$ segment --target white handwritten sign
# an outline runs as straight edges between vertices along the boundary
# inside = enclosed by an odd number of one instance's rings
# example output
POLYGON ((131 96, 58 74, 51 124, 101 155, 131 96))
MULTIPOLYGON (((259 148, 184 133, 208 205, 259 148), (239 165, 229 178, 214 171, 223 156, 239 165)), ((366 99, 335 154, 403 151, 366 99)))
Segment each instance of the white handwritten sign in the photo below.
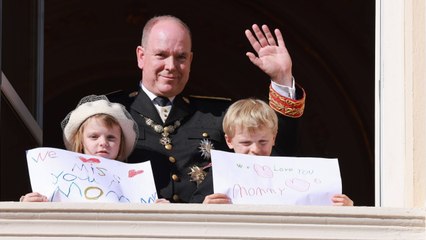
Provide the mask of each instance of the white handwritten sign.
POLYGON ((135 164, 129 164, 118 161, 95 156, 82 154, 54 148, 37 148, 27 151, 27 158, 28 166, 32 188, 33 192, 38 192, 48 197, 49 201, 56 202, 123 202, 146 203, 153 203, 157 198, 157 194, 150 162, 146 162, 135 164))
POLYGON ((211 150, 214 190, 215 193, 222 193, 231 198, 234 204, 275 204, 298 205, 332 205, 331 198, 333 195, 341 193, 341 182, 339 166, 337 159, 311 158, 281 157, 257 156, 225 152, 216 150, 211 150))

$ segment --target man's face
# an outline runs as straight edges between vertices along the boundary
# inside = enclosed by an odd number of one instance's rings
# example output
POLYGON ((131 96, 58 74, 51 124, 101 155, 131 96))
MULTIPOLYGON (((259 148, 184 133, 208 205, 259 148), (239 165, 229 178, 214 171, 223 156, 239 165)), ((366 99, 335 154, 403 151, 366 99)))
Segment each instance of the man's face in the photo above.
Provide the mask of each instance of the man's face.
POLYGON ((139 46, 136 51, 137 53, 138 65, 142 70, 142 84, 150 91, 159 96, 172 97, 177 95, 182 92, 189 78, 190 68, 192 60, 191 41, 189 34, 180 24, 170 20, 165 20, 154 25, 144 46, 139 46))
POLYGON ((225 135, 225 138, 229 148, 233 149, 237 153, 254 155, 265 156, 271 156, 272 148, 275 143, 275 135, 271 129, 265 127, 261 127, 254 130, 255 131, 250 131, 246 128, 237 126, 233 137, 225 135))

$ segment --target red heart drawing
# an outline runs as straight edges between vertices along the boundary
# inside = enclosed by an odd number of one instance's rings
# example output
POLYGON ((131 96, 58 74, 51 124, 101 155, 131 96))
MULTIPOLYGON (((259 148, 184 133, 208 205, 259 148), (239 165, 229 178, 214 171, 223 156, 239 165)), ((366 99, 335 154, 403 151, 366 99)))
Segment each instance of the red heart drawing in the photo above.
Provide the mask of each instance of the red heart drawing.
POLYGON ((82 162, 89 163, 100 163, 100 160, 96 158, 90 158, 86 159, 86 158, 80 156, 79 158, 82 162))
POLYGON ((266 178, 271 178, 273 177, 273 173, 270 167, 266 166, 267 165, 262 166, 257 164, 254 164, 254 169, 258 176, 266 178))
POLYGON ((131 169, 133 170, 129 170, 128 175, 129 178, 131 178, 139 174, 141 174, 145 171, 141 170, 137 170, 131 169))

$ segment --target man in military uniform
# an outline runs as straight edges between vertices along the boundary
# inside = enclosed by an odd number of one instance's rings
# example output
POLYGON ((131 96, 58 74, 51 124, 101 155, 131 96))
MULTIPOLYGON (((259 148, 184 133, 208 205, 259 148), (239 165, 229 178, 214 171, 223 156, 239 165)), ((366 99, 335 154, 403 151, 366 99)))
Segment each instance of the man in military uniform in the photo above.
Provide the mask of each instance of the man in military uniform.
MULTIPOLYGON (((159 198, 165 198, 172 202, 199 202, 199 199, 193 199, 193 194, 197 189, 197 185, 201 183, 206 172, 210 170, 210 149, 228 150, 224 138, 222 127, 222 117, 231 101, 216 99, 208 99, 186 98, 180 95, 188 81, 192 57, 192 43, 190 31, 186 24, 176 17, 170 16, 159 16, 148 21, 144 28, 141 44, 136 50, 138 65, 142 72, 141 88, 129 104, 129 111, 138 124, 140 133, 136 148, 128 160, 130 163, 135 162, 151 161, 156 185, 159 198)), ((280 123, 286 125, 278 127, 285 130, 286 135, 279 134, 276 144, 286 149, 287 145, 295 141, 295 126, 298 117, 302 116, 304 105, 304 94, 303 89, 296 87, 291 72, 291 60, 279 30, 275 30, 276 40, 266 25, 261 28, 254 24, 251 31, 246 29, 246 35, 257 54, 247 53, 248 58, 257 66, 270 76, 272 82, 269 91, 270 105, 280 116, 280 123)))

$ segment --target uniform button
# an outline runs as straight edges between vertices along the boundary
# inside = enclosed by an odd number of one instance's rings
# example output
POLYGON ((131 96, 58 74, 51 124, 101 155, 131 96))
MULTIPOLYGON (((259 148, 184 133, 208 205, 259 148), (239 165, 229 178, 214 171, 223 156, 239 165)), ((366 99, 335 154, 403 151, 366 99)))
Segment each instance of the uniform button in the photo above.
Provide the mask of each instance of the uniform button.
POLYGON ((171 149, 173 148, 171 144, 166 144, 165 147, 165 149, 169 150, 173 150, 171 149))
POLYGON ((175 194, 174 193, 173 197, 172 197, 175 202, 178 202, 180 200, 179 195, 175 194))
POLYGON ((176 161, 177 160, 173 157, 171 156, 170 155, 169 160, 171 163, 175 163, 176 161))
POLYGON ((202 132, 202 136, 205 138, 207 138, 209 136, 208 133, 204 132, 203 134, 202 132))
POLYGON ((179 178, 175 173, 174 175, 173 173, 172 178, 174 181, 178 181, 179 179, 179 178))

